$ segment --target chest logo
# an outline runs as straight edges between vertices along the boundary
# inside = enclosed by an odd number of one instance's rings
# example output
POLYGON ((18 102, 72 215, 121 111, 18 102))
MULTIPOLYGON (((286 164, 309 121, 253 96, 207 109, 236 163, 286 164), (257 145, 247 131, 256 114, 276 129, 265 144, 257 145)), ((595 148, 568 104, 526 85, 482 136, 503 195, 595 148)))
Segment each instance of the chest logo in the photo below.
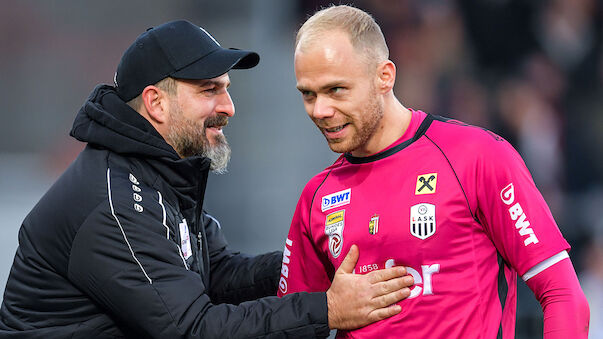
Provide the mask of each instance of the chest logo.
POLYGON ((378 232, 379 220, 379 215, 375 214, 371 217, 371 218, 369 222, 369 234, 373 235, 377 233, 378 232))
POLYGON ((345 210, 339 210, 341 211, 333 212, 326 216, 325 223, 325 233, 329 238, 329 242, 328 244, 329 250, 333 258, 337 258, 341 253, 343 245, 343 238, 344 220, 345 210))
POLYGON ((351 188, 333 193, 322 197, 321 202, 321 209, 323 212, 327 210, 342 206, 350 203, 351 199, 351 188))
POLYGON ((437 173, 430 173, 426 174, 418 175, 416 185, 415 195, 432 194, 436 192, 437 177, 437 173))
POLYGON ((414 236, 418 238, 423 240, 435 234, 436 230, 436 224, 435 205, 426 203, 422 203, 410 207, 410 233, 414 236))

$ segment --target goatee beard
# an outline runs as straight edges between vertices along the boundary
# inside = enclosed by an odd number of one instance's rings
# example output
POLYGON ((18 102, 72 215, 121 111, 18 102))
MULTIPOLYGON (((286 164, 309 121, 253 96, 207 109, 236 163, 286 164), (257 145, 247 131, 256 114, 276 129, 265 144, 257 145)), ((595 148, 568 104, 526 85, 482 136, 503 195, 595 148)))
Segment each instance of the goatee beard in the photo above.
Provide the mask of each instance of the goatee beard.
POLYGON ((227 166, 230 159, 231 150, 225 136, 223 135, 215 135, 213 146, 209 141, 206 134, 206 130, 208 126, 224 126, 228 123, 228 118, 224 116, 216 116, 208 117, 203 124, 190 120, 185 118, 180 110, 175 110, 173 117, 174 121, 171 125, 167 136, 168 142, 182 158, 197 156, 207 157, 211 161, 210 168, 215 174, 222 174, 227 172, 227 166))

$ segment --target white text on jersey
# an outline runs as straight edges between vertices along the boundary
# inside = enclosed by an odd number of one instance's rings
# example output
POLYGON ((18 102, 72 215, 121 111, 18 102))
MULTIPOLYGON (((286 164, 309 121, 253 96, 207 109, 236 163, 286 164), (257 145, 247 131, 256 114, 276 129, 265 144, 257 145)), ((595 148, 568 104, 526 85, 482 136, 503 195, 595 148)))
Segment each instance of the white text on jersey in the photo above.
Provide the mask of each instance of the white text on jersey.
POLYGON ((527 246, 531 244, 535 244, 539 242, 533 230, 529 227, 530 223, 527 219, 526 215, 523 210, 519 202, 513 204, 515 200, 514 189, 513 183, 509 183, 501 192, 500 195, 503 202, 508 206, 510 206, 509 211, 510 216, 512 220, 516 222, 515 226, 521 236, 528 236, 524 240, 524 246, 527 246))

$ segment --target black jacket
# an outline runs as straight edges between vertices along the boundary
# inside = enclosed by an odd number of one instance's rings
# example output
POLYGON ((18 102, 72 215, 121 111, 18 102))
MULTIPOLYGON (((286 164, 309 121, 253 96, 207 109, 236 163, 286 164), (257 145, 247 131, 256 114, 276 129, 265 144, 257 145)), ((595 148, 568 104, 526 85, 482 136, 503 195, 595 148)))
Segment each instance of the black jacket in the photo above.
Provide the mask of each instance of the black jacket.
POLYGON ((282 253, 278 252, 252 257, 230 251, 217 221, 201 210, 210 160, 199 157, 181 159, 148 122, 118 98, 112 86, 101 85, 95 89, 76 117, 71 135, 88 145, 27 216, 19 232, 19 245, 6 287, 0 314, 0 338, 105 338, 110 337, 153 338, 307 338, 328 336, 326 297, 324 293, 302 293, 283 298, 265 297, 276 293, 282 253))

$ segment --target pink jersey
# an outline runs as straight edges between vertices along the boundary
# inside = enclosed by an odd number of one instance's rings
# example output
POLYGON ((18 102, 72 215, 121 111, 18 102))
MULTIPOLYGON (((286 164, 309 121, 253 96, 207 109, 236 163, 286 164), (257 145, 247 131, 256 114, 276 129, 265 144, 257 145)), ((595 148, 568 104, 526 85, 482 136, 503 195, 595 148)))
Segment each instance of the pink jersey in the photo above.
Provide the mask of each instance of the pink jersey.
POLYGON ((403 311, 395 316, 354 331, 339 331, 337 337, 345 338, 514 338, 517 272, 522 275, 538 263, 569 248, 520 156, 507 141, 484 129, 430 115, 413 110, 411 124, 402 137, 388 148, 369 157, 357 158, 347 154, 308 182, 299 200, 286 243, 278 296, 301 291, 324 291, 329 288, 333 275, 353 243, 359 245, 360 256, 354 272, 360 274, 395 265, 404 265, 415 280, 410 297, 400 302, 403 311))

